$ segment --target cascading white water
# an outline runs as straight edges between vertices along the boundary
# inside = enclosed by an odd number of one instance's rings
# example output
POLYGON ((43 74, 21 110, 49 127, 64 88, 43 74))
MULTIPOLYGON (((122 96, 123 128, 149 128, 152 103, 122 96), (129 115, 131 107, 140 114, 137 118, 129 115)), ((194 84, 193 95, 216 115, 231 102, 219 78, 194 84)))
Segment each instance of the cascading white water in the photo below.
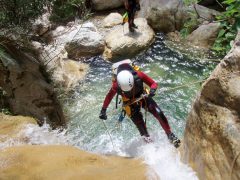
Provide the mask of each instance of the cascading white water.
MULTIPOLYGON (((99 57, 95 57, 86 61, 91 66, 85 82, 81 84, 74 94, 61 100, 63 101, 65 112, 69 115, 70 119, 67 130, 59 132, 58 130, 52 131, 47 124, 42 127, 34 125, 29 125, 18 135, 25 137, 28 144, 67 144, 72 145, 84 150, 101 154, 109 154, 141 158, 149 166, 148 179, 153 179, 157 176, 162 180, 193 180, 197 179, 195 172, 187 165, 180 161, 180 153, 168 141, 166 136, 158 122, 151 114, 147 113, 147 125, 149 133, 154 141, 152 144, 145 144, 141 138, 134 124, 126 117, 119 128, 117 119, 121 108, 115 109, 115 100, 114 98, 107 112, 109 119, 103 122, 98 117, 104 98, 111 85, 111 64, 99 57)), ((158 35, 156 42, 147 52, 135 58, 143 71, 144 71, 159 83, 159 90, 165 90, 191 82, 203 79, 204 75, 211 70, 210 64, 196 61, 188 59, 180 54, 172 51, 165 46, 162 41, 162 37, 158 35)), ((178 89, 174 91, 167 91, 164 93, 158 92, 154 98, 160 106, 168 119, 173 131, 182 139, 184 130, 186 117, 191 105, 192 99, 201 86, 198 84, 191 86, 178 89)), ((23 142, 17 142, 12 139, 4 143, 0 143, 0 148, 14 145, 23 144, 23 142)))

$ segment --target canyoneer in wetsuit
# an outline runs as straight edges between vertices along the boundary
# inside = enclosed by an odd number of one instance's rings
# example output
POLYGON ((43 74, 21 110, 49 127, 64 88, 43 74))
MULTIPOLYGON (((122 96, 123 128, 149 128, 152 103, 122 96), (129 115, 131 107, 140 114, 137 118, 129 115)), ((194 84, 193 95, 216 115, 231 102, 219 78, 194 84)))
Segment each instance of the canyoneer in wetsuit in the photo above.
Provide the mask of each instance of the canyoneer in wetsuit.
POLYGON ((157 119, 167 135, 167 136, 171 143, 173 143, 176 148, 180 145, 180 141, 171 131, 168 121, 163 112, 152 98, 155 94, 157 87, 158 86, 156 82, 144 73, 140 71, 135 71, 132 66, 126 63, 122 63, 124 64, 119 65, 117 69, 117 73, 116 78, 112 81, 112 86, 105 98, 99 117, 101 119, 106 120, 107 118, 106 111, 110 103, 113 98, 118 92, 122 97, 124 109, 126 113, 130 118, 136 126, 140 133, 140 134, 147 143, 152 141, 149 136, 141 111, 141 108, 143 108, 150 112, 157 119), (151 88, 148 96, 142 96, 145 92, 144 87, 144 83, 151 88), (141 97, 143 97, 140 101, 136 102, 134 101, 137 99, 141 97))
POLYGON ((124 1, 125 7, 126 11, 127 9, 128 16, 129 30, 130 32, 134 32, 134 28, 138 28, 134 23, 134 19, 136 11, 139 11, 140 9, 140 7, 139 0, 126 0, 124 1))

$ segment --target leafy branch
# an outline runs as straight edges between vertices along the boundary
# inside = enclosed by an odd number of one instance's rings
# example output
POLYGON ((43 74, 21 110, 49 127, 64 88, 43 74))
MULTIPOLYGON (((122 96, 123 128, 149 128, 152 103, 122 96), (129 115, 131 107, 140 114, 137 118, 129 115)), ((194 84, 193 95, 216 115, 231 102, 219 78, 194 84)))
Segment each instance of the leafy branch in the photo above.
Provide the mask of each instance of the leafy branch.
POLYGON ((221 14, 222 15, 217 16, 217 20, 221 23, 221 30, 220 30, 217 38, 212 48, 215 51, 220 55, 224 55, 231 49, 231 45, 236 36, 237 32, 240 31, 240 0, 225 0, 223 3, 227 5, 226 11, 221 14))

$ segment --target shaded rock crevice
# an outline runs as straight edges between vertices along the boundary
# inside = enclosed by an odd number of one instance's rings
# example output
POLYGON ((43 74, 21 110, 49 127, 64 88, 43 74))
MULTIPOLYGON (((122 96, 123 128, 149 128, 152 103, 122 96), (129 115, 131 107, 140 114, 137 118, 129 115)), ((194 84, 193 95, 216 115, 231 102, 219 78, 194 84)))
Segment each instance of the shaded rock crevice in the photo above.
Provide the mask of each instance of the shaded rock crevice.
POLYGON ((45 78, 46 74, 44 75, 42 72, 44 68, 40 67, 42 66, 34 57, 34 56, 25 52, 12 41, 4 38, 2 49, 5 49, 1 54, 0 58, 1 62, 1 70, 0 85, 6 93, 6 98, 10 109, 13 114, 20 115, 26 115, 31 116, 37 119, 39 124, 42 125, 45 121, 50 124, 54 128, 66 125, 66 120, 63 113, 60 103, 58 101, 52 86, 45 78))

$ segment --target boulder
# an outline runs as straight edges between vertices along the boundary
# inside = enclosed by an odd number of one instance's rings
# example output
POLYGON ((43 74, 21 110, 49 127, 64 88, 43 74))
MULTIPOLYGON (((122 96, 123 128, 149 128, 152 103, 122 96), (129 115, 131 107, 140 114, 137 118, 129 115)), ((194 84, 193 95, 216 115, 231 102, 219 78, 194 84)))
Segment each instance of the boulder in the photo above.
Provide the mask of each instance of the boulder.
POLYGON ((24 146, 8 148, 0 151, 0 160, 1 164, 0 169, 1 179, 41 179, 48 180, 57 179, 61 180, 72 179, 70 180, 89 179, 130 179, 147 180, 147 167, 143 164, 141 160, 137 159, 110 156, 106 156, 88 153, 74 147, 57 145, 41 146, 36 145, 34 146, 24 146))
POLYGON ((170 0, 172 1, 166 0, 141 0, 140 3, 141 9, 138 14, 138 17, 143 17, 147 19, 148 23, 153 29, 157 31, 161 31, 166 33, 175 31, 181 29, 185 21, 186 16, 186 12, 183 4, 182 1, 178 0, 170 0))
POLYGON ((235 180, 240 179, 240 142, 240 94, 240 31, 232 49, 227 56, 223 59, 203 85, 200 93, 197 97, 193 105, 187 121, 184 137, 183 152, 183 160, 187 163, 189 163, 198 174, 199 179, 218 179, 220 180, 231 179, 235 180))
POLYGON ((66 43, 65 48, 68 54, 68 57, 71 58, 76 58, 76 59, 81 57, 92 56, 100 54, 104 51, 104 45, 105 45, 103 37, 97 30, 95 26, 91 23, 87 23, 83 25, 75 35, 72 41, 66 43))
POLYGON ((212 47, 212 46, 214 43, 216 38, 217 38, 220 28, 220 23, 208 23, 200 26, 188 36, 187 35, 187 39, 186 39, 188 43, 202 48, 207 48, 205 49, 212 47))
POLYGON ((123 6, 123 0, 92 0, 93 9, 96 10, 104 10, 118 8, 118 7, 123 6))
POLYGON ((0 85, 6 93, 6 96, 10 109, 13 114, 30 116, 38 119, 38 123, 42 125, 44 121, 46 121, 53 126, 51 127, 66 126, 66 121, 62 109, 54 91, 54 87, 50 83, 44 68, 43 68, 38 60, 34 58, 32 54, 28 54, 16 47, 19 47, 13 42, 6 39, 1 42, 4 42, 4 46, 6 51, 2 54, 0 62, 0 85))
POLYGON ((2 113, 0 113, 0 149, 2 148, 1 145, 1 143, 5 142, 10 139, 13 141, 18 141, 19 145, 20 143, 20 142, 25 140, 25 139, 18 136, 20 131, 24 128, 25 125, 30 124, 36 124, 37 122, 34 118, 22 116, 14 116, 6 115, 2 113))
POLYGON ((200 18, 206 21, 207 19, 207 21, 211 21, 215 20, 215 17, 221 14, 221 13, 215 10, 211 9, 208 8, 197 4, 194 4, 189 8, 192 9, 192 12, 196 13, 198 19, 199 18, 200 18))
POLYGON ((108 28, 109 27, 113 27, 113 26, 121 24, 123 21, 122 15, 121 15, 118 13, 113 13, 109 14, 106 18, 104 18, 103 22, 103 26, 108 28))
POLYGON ((56 68, 53 74, 53 78, 55 81, 55 83, 57 83, 66 90, 70 90, 77 86, 80 82, 84 80, 86 75, 89 68, 89 67, 87 64, 81 63, 68 59, 64 59, 63 61, 58 61, 59 64, 56 65, 56 68))
POLYGON ((38 35, 41 36, 44 34, 49 30, 50 30, 51 24, 49 20, 50 14, 51 13, 46 13, 44 14, 36 20, 35 21, 32 26, 33 32, 38 35))
POLYGON ((116 28, 110 32, 109 33, 106 37, 106 44, 104 54, 105 59, 114 60, 122 58, 128 58, 133 56, 150 46, 151 44, 154 40, 154 32, 151 28, 147 23, 146 19, 142 18, 137 18, 136 20, 135 18, 135 23, 138 27, 138 29, 133 33, 129 32, 127 23, 123 26, 116 26, 116 28))
POLYGON ((197 4, 192 4, 192 5, 187 7, 186 10, 187 14, 186 19, 186 25, 189 33, 193 32, 195 30, 199 27, 199 25, 203 24, 205 22, 209 22, 207 23, 213 22, 216 18, 216 16, 220 15, 220 12, 205 7, 197 4))

